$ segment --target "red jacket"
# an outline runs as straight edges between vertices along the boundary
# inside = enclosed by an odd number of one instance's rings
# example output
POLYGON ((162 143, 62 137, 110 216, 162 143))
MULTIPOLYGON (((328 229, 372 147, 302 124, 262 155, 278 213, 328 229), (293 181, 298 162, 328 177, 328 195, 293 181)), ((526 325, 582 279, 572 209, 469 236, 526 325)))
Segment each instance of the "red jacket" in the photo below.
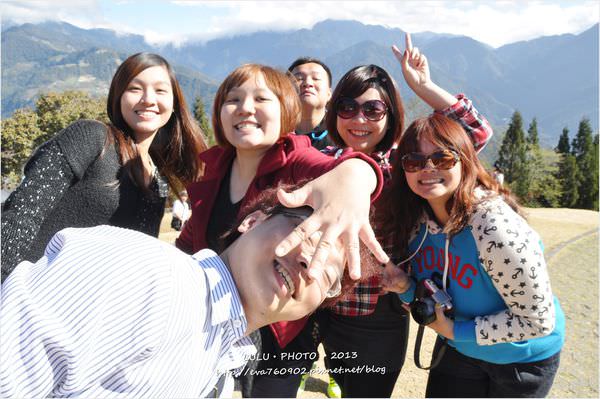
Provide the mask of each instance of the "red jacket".
MULTIPOLYGON (((371 198, 376 199, 380 193, 383 185, 383 176, 377 164, 369 157, 347 148, 337 160, 312 148, 308 136, 300 136, 290 133, 271 147, 264 156, 260 163, 255 177, 249 186, 240 206, 240 210, 264 189, 275 186, 280 182, 292 184, 317 177, 332 169, 343 161, 352 158, 359 158, 369 163, 376 172, 378 183, 376 189, 371 198)), ((205 165, 205 172, 201 181, 189 185, 187 189, 191 203, 192 214, 176 242, 176 246, 184 252, 191 254, 207 247, 206 232, 210 215, 222 181, 230 167, 235 156, 235 148, 213 147, 199 155, 205 165)), ((290 322, 281 322, 270 325, 281 348, 287 345, 300 331, 306 323, 306 318, 290 322)))

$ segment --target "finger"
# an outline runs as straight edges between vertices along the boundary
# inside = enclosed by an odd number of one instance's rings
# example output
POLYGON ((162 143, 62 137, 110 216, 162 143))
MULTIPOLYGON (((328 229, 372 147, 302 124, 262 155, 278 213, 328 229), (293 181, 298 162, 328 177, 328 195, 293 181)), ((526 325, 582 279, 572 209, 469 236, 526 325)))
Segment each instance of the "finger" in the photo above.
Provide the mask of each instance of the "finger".
POLYGON ((422 54, 419 54, 417 58, 415 60, 415 67, 417 68, 421 68, 423 66, 423 62, 424 63, 422 54))
POLYGON ((336 228, 331 226, 325 230, 318 244, 309 266, 308 269, 308 273, 311 278, 318 278, 329 256, 329 254, 333 248, 337 239, 340 235, 340 231, 336 228))
POLYGON ((377 240, 373 230, 371 226, 368 224, 360 230, 359 236, 361 240, 369 250, 376 258, 379 262, 383 263, 387 263, 391 260, 377 240))
POLYGON ((418 47, 414 47, 412 50, 412 56, 415 61, 417 61, 418 60, 420 55, 420 51, 418 47))
POLYGON ((305 205, 312 205, 309 202, 312 190, 309 183, 301 188, 295 190, 291 192, 287 192, 280 188, 277 192, 277 197, 281 204, 287 207, 292 208, 299 207, 305 205))
POLYGON ((394 54, 394 55, 399 62, 402 62, 402 60, 404 57, 404 55, 406 52, 403 53, 396 45, 392 45, 392 50, 394 54))
POLYGON ((300 224, 278 244, 275 250, 275 254, 280 257, 284 256, 307 239, 318 230, 319 230, 322 224, 318 214, 314 214, 300 224))
POLYGON ((354 280, 358 280, 361 276, 360 261, 360 253, 359 236, 358 231, 353 231, 355 232, 350 232, 344 235, 344 239, 343 240, 348 261, 349 276, 354 280))
POLYGON ((412 43, 411 37, 410 33, 406 32, 405 37, 405 44, 406 50, 410 51, 413 48, 412 43))
POLYGON ((437 320, 444 320, 445 318, 444 310, 445 308, 440 303, 436 303, 435 308, 436 316, 437 320))
POLYGON ((409 304, 402 303, 401 307, 402 306, 407 312, 410 312, 410 308, 409 304))

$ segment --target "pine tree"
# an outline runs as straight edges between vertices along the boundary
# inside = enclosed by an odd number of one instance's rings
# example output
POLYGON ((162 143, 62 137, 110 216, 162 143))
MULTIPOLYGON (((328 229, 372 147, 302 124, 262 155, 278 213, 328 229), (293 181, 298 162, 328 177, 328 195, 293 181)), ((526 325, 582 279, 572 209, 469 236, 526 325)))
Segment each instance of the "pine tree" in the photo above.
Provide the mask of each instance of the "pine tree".
POLYGON ((526 175, 523 177, 526 181, 529 190, 526 202, 527 204, 532 206, 539 205, 540 201, 539 200, 543 195, 545 188, 542 181, 544 174, 542 173, 543 165, 542 155, 539 143, 539 137, 537 127, 537 119, 534 117, 528 128, 527 143, 527 166, 526 175))
POLYGON ((578 132, 572 143, 572 152, 576 159, 577 167, 580 172, 580 183, 578 193, 579 198, 576 206, 585 209, 594 209, 595 203, 597 203, 598 191, 598 163, 594 161, 595 157, 594 140, 589 119, 585 118, 580 121, 578 132))
MULTIPOLYGON (((596 182, 598 182, 599 176, 599 171, 598 171, 600 159, 599 158, 599 136, 597 133, 594 137, 593 146, 594 149, 593 154, 594 154, 593 159, 593 164, 595 167, 595 176, 594 178, 596 182)), ((596 193, 594 197, 593 205, 592 209, 599 210, 599 202, 598 189, 596 186, 596 193)))
POLYGON ((202 100, 200 96, 197 96, 195 99, 193 111, 194 117, 197 121, 207 141, 208 147, 215 145, 214 133, 206 115, 205 108, 202 100))
POLYGON ((562 158, 559 164, 559 168, 557 177, 560 183, 561 188, 560 205, 562 207, 571 208, 576 206, 579 200, 580 175, 579 169, 578 169, 575 156, 568 153, 566 153, 561 156, 562 158))
POLYGON ((522 125, 522 115, 516 110, 513 115, 509 126, 504 136, 498 156, 497 164, 504 174, 506 183, 509 184, 513 192, 520 198, 526 198, 529 189, 528 184, 527 161, 527 146, 522 125))
POLYGON ((569 131, 567 127, 564 127, 557 146, 554 150, 559 153, 564 154, 570 153, 571 149, 570 150, 569 137, 569 131))

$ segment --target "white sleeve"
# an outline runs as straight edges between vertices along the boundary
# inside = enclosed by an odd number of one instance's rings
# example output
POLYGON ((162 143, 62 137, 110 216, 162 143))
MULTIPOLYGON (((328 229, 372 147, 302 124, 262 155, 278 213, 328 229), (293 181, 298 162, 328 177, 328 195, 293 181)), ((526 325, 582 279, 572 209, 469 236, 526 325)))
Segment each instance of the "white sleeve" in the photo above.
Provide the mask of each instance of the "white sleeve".
POLYGON ((546 335, 553 331, 555 322, 555 313, 552 291, 539 235, 521 217, 499 197, 482 204, 472 219, 473 232, 478 248, 480 261, 509 309, 495 314, 480 316, 475 319, 477 330, 483 333, 477 335, 478 345, 490 345, 500 342, 516 342, 546 335))
POLYGON ((49 243, 44 256, 34 264, 29 262, 20 263, 2 285, 0 316, 1 335, 0 346, 0 397, 31 397, 66 396, 100 388, 110 390, 110 377, 153 355, 154 351, 161 346, 167 328, 173 282, 171 262, 158 241, 142 233, 106 226, 87 229, 66 229, 57 233, 49 243))
POLYGON ((183 220, 184 216, 185 209, 183 203, 179 200, 175 200, 173 204, 173 206, 172 213, 180 219, 183 220))

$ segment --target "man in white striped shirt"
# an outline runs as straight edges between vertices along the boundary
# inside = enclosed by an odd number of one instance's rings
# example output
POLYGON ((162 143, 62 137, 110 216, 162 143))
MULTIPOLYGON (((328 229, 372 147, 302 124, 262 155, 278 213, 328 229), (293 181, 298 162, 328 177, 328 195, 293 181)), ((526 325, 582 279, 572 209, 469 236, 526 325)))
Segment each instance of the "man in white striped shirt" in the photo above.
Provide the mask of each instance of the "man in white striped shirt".
POLYGON ((174 247, 142 233, 109 226, 63 230, 56 234, 46 248, 45 255, 36 263, 22 262, 3 283, 0 317, 0 397, 188 397, 231 396, 233 387, 232 373, 238 372, 255 350, 246 335, 257 328, 277 321, 298 319, 313 311, 327 298, 339 293, 345 262, 345 255, 339 246, 333 250, 320 277, 311 280, 305 271, 319 239, 318 234, 284 257, 274 256, 275 246, 304 219, 309 211, 303 208, 289 209, 278 206, 271 210, 270 217, 258 211, 247 216, 238 229, 242 234, 220 256, 209 250, 203 250, 190 257, 174 247))

